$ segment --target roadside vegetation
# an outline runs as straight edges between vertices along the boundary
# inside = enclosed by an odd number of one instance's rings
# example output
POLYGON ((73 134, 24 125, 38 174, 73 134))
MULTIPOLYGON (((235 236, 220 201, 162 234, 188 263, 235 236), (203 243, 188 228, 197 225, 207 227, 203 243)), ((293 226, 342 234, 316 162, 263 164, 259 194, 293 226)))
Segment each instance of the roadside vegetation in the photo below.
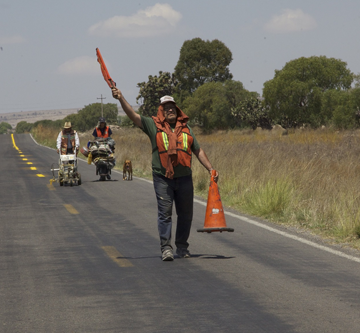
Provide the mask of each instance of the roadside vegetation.
MULTIPOLYGON (((336 242, 347 243, 360 249, 360 199, 358 193, 360 181, 360 74, 352 73, 343 60, 321 56, 303 57, 289 61, 281 70, 275 70, 274 78, 264 83, 263 95, 246 90, 242 83, 234 80, 229 68, 233 53, 219 40, 207 41, 195 38, 184 42, 173 73, 159 71, 159 75, 149 75, 147 81, 138 83, 139 92, 137 100, 140 106, 138 112, 146 116, 156 116, 160 96, 172 95, 181 109, 190 117, 189 123, 195 131, 199 142, 220 174, 219 188, 224 206, 231 207, 241 212, 270 220, 274 222, 304 228, 336 242)), ((124 159, 132 160, 135 176, 151 178, 151 149, 148 137, 132 124, 128 117, 118 117, 116 104, 107 103, 103 107, 103 113, 109 125, 116 125, 113 136, 116 142, 117 167, 121 170, 124 159)), ((40 143, 55 147, 55 140, 65 121, 71 121, 74 129, 80 132, 81 144, 85 147, 102 111, 100 103, 94 103, 60 121, 52 122, 46 120, 32 124, 20 122, 16 129, 17 133, 31 132, 40 143)), ((209 184, 209 175, 194 158, 193 172, 196 195, 206 198, 209 184)))
MULTIPOLYGON (((328 129, 318 129, 290 130, 286 136, 280 131, 256 130, 241 130, 217 131, 209 135, 203 134, 199 128, 194 128, 198 140, 220 174, 219 187, 224 207, 230 207, 243 213, 267 219, 273 222, 303 228, 338 242, 347 243, 360 249, 360 131, 336 131, 328 129)), ((134 176, 151 179, 151 149, 148 137, 139 128, 121 128, 114 131, 113 137, 116 142, 116 152, 117 168, 121 170, 124 159, 132 159, 134 176)), ((196 195, 206 199, 209 185, 209 175, 194 157, 193 164, 193 176, 196 195)), ((54 147, 58 132, 48 128, 40 128, 32 133, 39 143, 54 147)), ((91 132, 80 134, 81 145, 85 147, 91 136, 91 132)))
POLYGON ((8 131, 12 129, 12 127, 9 123, 5 122, 1 122, 0 125, 0 134, 4 134, 8 132, 8 131))

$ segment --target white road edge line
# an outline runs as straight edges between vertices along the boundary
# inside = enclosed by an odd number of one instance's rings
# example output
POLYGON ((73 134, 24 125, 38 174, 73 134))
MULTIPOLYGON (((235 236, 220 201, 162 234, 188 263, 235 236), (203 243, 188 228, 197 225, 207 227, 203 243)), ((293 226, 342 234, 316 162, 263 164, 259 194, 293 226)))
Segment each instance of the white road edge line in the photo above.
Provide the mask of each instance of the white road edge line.
MULTIPOLYGON (((283 236, 297 241, 308 245, 313 247, 330 253, 350 260, 360 263, 360 258, 349 255, 342 252, 316 243, 294 235, 285 232, 271 227, 251 219, 246 217, 240 216, 236 214, 229 212, 224 211, 225 214, 238 219, 245 222, 267 230, 272 232, 283 236)), ((193 200, 204 206, 207 204, 196 199, 193 200)))
MULTIPOLYGON (((245 222, 267 230, 272 232, 308 245, 326 252, 345 258, 352 261, 360 263, 360 258, 349 255, 342 252, 316 243, 294 235, 276 229, 246 217, 240 216, 236 214, 229 212, 224 211, 225 214, 238 219, 245 222)), ((193 201, 206 207, 207 203, 197 199, 193 201)), ((55 149, 42 145, 36 142, 36 141, 30 133, 31 137, 36 144, 40 146, 45 147, 49 149, 55 150, 55 149)), ((140 180, 145 181, 152 184, 153 182, 149 180, 136 177, 132 177, 140 180)), ((117 173, 121 174, 123 173, 115 170, 113 171, 117 173)), ((78 160, 88 163, 81 159, 78 160)))

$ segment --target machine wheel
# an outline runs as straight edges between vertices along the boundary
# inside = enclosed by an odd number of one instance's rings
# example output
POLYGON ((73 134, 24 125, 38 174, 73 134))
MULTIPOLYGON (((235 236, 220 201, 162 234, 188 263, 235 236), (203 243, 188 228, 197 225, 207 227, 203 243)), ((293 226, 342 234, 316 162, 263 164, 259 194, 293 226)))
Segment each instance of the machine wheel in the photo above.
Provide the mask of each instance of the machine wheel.
POLYGON ((73 185, 73 180, 70 180, 70 187, 74 186, 73 185))
POLYGON ((100 177, 100 181, 105 181, 106 177, 105 179, 106 176, 105 175, 101 175, 100 177))
POLYGON ((63 184, 63 180, 61 177, 59 180, 59 185, 61 186, 65 185, 63 184))
POLYGON ((78 185, 81 185, 82 184, 81 179, 81 175, 82 174, 78 173, 78 185))

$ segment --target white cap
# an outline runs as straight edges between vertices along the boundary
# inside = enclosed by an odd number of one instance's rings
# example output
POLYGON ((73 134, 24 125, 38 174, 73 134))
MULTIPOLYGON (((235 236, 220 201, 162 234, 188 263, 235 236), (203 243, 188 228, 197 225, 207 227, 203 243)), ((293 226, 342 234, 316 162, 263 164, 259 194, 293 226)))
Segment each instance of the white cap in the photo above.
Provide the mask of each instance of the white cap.
POLYGON ((171 102, 176 104, 173 98, 173 97, 167 95, 160 98, 160 105, 164 104, 168 102, 171 102))

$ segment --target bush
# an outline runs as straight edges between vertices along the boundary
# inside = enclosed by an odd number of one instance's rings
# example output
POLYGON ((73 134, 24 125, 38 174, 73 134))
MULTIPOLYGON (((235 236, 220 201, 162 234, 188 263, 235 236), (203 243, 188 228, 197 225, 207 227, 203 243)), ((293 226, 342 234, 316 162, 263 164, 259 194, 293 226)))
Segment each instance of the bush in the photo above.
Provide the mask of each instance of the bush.
POLYGON ((1 122, 0 125, 0 134, 4 134, 5 133, 10 129, 12 129, 12 127, 9 123, 3 122, 1 122))

